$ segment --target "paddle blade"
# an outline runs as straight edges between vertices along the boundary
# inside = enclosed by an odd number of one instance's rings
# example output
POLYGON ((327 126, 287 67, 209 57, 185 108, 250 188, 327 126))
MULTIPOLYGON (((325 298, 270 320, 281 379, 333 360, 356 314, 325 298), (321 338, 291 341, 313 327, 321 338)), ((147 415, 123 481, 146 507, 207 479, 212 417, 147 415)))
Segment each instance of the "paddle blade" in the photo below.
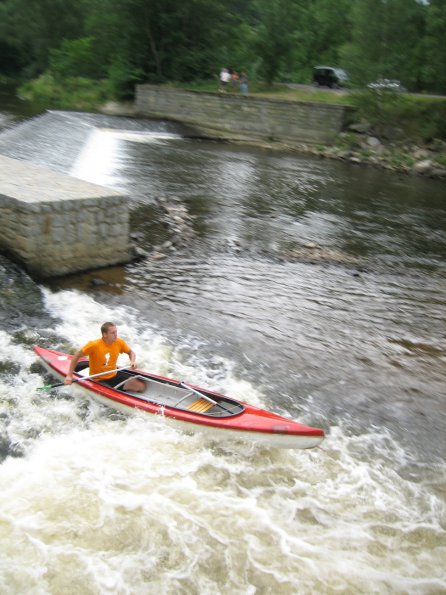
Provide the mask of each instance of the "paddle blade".
POLYGON ((41 387, 37 388, 37 390, 48 390, 62 386, 66 385, 63 383, 59 383, 57 384, 52 385, 48 385, 41 387))

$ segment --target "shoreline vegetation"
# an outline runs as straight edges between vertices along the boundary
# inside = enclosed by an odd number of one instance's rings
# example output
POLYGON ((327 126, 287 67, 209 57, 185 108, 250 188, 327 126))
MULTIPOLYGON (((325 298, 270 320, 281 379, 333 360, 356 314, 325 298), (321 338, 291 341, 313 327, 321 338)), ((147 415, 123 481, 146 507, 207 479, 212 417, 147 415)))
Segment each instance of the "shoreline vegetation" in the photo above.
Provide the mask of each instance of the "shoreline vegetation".
MULTIPOLYGON (((446 179, 446 97, 419 95, 383 90, 346 90, 338 91, 326 90, 308 85, 296 85, 278 84, 269 87, 262 83, 250 83, 249 95, 254 97, 301 102, 313 102, 348 106, 352 108, 350 121, 333 144, 328 146, 288 145, 279 142, 263 143, 252 141, 257 147, 295 151, 323 158, 344 160, 354 164, 371 166, 405 174, 425 176, 438 179, 446 179)), ((131 101, 113 101, 113 95, 107 81, 94 81, 77 77, 61 81, 47 73, 21 86, 18 92, 21 97, 49 108, 95 111, 115 115, 137 115, 131 101)), ((159 87, 198 92, 218 93, 218 81, 200 81, 190 84, 168 83, 159 87)), ((227 93, 239 93, 238 89, 229 89, 227 93)), ((225 138, 216 134, 214 138, 225 138)))

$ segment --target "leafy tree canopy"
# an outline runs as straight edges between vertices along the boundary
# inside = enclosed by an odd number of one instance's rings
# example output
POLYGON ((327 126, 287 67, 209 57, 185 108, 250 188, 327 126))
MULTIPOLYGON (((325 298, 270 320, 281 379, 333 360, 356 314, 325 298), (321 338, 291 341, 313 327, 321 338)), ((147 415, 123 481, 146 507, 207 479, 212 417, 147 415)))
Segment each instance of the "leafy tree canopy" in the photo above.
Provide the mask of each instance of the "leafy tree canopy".
POLYGON ((408 89, 446 92, 446 71, 444 67, 446 55, 446 0, 431 0, 427 3, 420 0, 0 0, 0 74, 18 73, 25 80, 47 71, 57 77, 68 76, 108 78, 117 93, 130 93, 136 81, 189 81, 216 77, 222 66, 249 73, 250 78, 261 78, 270 84, 277 80, 309 83, 312 67, 322 63, 345 68, 355 84, 363 85, 379 77, 400 79, 408 89))

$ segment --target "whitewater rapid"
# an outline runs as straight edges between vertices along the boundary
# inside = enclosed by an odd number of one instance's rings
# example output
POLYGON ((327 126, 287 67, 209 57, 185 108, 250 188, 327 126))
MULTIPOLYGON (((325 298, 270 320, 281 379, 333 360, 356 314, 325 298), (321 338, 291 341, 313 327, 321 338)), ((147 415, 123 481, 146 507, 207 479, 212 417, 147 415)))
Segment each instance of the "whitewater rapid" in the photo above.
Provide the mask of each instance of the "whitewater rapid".
MULTIPOLYGON (((308 451, 270 449, 240 442, 216 443, 198 434, 185 434, 168 427, 162 418, 136 413, 128 418, 88 401, 75 386, 44 394, 36 390, 45 380, 30 346, 39 334, 29 330, 29 347, 15 343, 7 333, 0 331, 0 359, 20 365, 20 373, 0 382, 1 416, 9 416, 8 439, 15 444, 17 456, 10 456, 0 465, 0 591, 4 594, 66 594, 217 593, 227 594, 268 593, 440 593, 446 590, 444 570, 446 513, 444 499, 445 464, 439 461, 422 478, 416 473, 417 457, 400 447, 386 430, 375 428, 354 435, 347 420, 327 428, 327 438, 320 448, 308 451)), ((197 338, 184 336, 184 345, 173 345, 168 336, 132 308, 107 306, 80 292, 42 290, 43 303, 55 324, 49 331, 64 339, 66 348, 75 349, 98 333, 98 323, 110 319, 138 354, 138 367, 188 380, 262 406, 265 398, 254 384, 238 377, 232 360, 218 357, 212 362, 188 356, 187 343, 197 338)), ((308 423, 311 419, 311 406, 302 415, 308 423)))

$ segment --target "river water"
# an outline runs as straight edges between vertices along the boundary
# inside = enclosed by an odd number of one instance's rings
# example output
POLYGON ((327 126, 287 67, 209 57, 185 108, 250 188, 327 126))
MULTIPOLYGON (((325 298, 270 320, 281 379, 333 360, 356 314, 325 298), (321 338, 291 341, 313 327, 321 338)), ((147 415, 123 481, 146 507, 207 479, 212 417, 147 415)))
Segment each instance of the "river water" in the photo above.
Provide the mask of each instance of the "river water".
POLYGON ((446 400, 446 208, 444 183, 297 155, 196 140, 186 128, 167 123, 69 112, 48 112, 27 120, 19 107, 3 104, 0 152, 120 190, 129 197, 133 237, 148 256, 131 264, 38 285, 4 256, 0 256, 0 591, 5 594, 151 594, 440 593, 446 593, 446 400), (327 436, 321 447, 310 451, 277 450, 243 443, 217 442, 169 429, 160 419, 121 416, 89 402, 74 387, 42 394, 35 389, 48 382, 31 349, 36 344, 72 351, 98 335, 101 322, 110 319, 117 322, 119 334, 135 348, 140 367, 207 387, 325 429, 327 436), (186 207, 193 223, 184 238, 164 223, 160 199, 186 207), (154 248, 172 239, 184 239, 161 259, 154 248))

